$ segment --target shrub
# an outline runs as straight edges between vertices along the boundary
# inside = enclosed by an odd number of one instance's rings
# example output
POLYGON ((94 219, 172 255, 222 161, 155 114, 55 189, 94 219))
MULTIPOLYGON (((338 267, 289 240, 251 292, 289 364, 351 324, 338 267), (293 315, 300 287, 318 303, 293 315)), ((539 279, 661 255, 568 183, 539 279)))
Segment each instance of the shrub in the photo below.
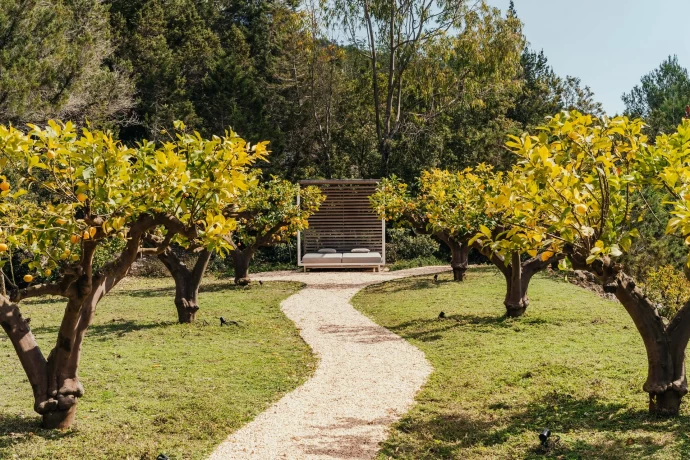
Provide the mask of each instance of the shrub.
POLYGON ((403 228, 392 228, 387 230, 386 256, 387 262, 391 263, 396 261, 405 260, 430 258, 439 252, 439 242, 429 235, 420 235, 414 234, 411 230, 403 228))
POLYGON ((690 298, 690 281, 688 281, 683 272, 679 270, 672 265, 664 265, 657 268, 650 269, 647 273, 644 288, 645 293, 649 299, 658 304, 660 304, 659 313, 666 318, 671 319, 683 305, 686 299, 690 298))

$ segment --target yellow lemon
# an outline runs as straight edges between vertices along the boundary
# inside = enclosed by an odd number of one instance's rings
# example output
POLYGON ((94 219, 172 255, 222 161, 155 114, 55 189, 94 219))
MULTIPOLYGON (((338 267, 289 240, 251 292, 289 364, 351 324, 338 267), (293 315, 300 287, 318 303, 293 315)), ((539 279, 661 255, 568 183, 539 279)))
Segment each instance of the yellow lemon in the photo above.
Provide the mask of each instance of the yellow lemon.
POLYGON ((33 281, 33 276, 28 274, 24 276, 23 279, 26 283, 29 283, 33 281))
POLYGON ((575 210, 577 214, 583 215, 586 214, 587 210, 587 206, 584 204, 579 204, 575 206, 575 210))
POLYGON ((73 244, 77 244, 79 242, 80 238, 78 235, 74 235, 74 233, 70 238, 71 243, 73 244))
POLYGON ((44 273, 45 275, 46 276, 50 276, 52 274, 52 270, 48 269, 47 270, 46 269, 44 273))
POLYGON ((10 185, 9 182, 5 181, 4 180, 1 184, 0 182, 0 190, 2 191, 6 191, 10 189, 10 185))
POLYGON ((77 196, 78 201, 82 202, 86 201, 88 197, 87 195, 83 193, 79 193, 77 196))
POLYGON ((7 244, 1 243, 0 244, 0 252, 4 252, 7 251, 8 247, 7 244))

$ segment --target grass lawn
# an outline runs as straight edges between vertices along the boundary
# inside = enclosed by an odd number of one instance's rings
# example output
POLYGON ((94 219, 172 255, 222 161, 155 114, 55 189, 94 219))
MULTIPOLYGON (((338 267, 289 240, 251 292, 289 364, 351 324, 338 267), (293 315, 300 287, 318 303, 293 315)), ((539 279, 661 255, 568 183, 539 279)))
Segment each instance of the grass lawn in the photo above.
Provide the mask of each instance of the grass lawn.
MULTIPOLYGON (((315 360, 294 326, 280 311, 279 303, 301 287, 296 283, 274 282, 238 289, 226 280, 208 279, 202 289, 197 324, 177 325, 171 279, 126 279, 100 304, 84 345, 80 376, 87 392, 79 403, 74 429, 61 433, 39 429, 39 417, 33 411, 31 390, 10 342, 4 337, 0 343, 0 458, 91 459, 155 459, 159 453, 165 453, 172 459, 203 458, 230 433, 241 427, 286 393, 305 381, 315 368, 315 360), (241 326, 219 327, 220 315, 240 322, 241 326)), ((44 353, 52 348, 65 303, 61 301, 25 302, 23 311, 32 321, 33 330, 44 353)))
POLYGON ((466 283, 453 283, 449 273, 439 276, 439 283, 434 283, 431 276, 399 280, 369 287, 355 296, 353 304, 373 320, 400 335, 422 350, 436 370, 417 397, 417 404, 393 429, 380 454, 380 458, 434 459, 439 458, 544 458, 602 458, 615 459, 648 458, 671 459, 690 458, 690 410, 686 401, 680 417, 673 419, 657 419, 647 415, 647 397, 641 388, 646 378, 646 361, 644 348, 631 320, 619 303, 602 299, 587 291, 562 281, 539 277, 530 286, 531 303, 525 317, 517 319, 503 319, 504 279, 495 269, 470 269, 466 283), (546 426, 561 440, 550 452, 539 450, 538 434, 546 426), (438 319, 439 311, 444 311, 449 319, 438 319))

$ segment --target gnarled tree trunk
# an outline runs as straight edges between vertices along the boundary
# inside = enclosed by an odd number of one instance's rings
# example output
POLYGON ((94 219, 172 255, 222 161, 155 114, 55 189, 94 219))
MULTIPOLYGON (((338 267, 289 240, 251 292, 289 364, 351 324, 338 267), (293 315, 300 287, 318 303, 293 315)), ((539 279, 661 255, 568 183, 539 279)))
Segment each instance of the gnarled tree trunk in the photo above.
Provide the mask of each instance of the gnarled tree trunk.
POLYGON ((255 251, 252 247, 242 249, 235 249, 230 253, 233 261, 234 271, 234 280, 235 284, 244 286, 249 284, 251 281, 249 277, 249 266, 255 251))
POLYGON ((524 314, 529 304, 529 300, 527 296, 527 289, 529 284, 529 280, 523 277, 523 269, 519 253, 513 253, 511 257, 511 263, 502 271, 506 279, 507 290, 504 302, 506 309, 506 316, 511 317, 519 317, 524 314))
POLYGON ((193 323, 196 319, 196 314, 199 309, 198 298, 198 292, 201 281, 206 270, 211 257, 211 252, 205 249, 200 251, 192 271, 174 253, 171 248, 168 248, 157 256, 170 272, 175 282, 176 291, 175 294, 175 305, 177 310, 179 323, 193 323))
POLYGON ((523 315, 529 305, 529 299, 527 293, 532 278, 535 274, 549 266, 550 264, 563 258, 565 256, 558 254, 544 258, 541 253, 535 256, 522 262, 519 252, 511 255, 510 262, 506 263, 504 257, 475 241, 474 247, 494 264, 499 269, 506 279, 506 295, 504 300, 504 304, 506 308, 506 316, 511 317, 519 317, 523 315))
POLYGON ((464 281, 466 277, 466 272, 468 268, 468 259, 470 248, 466 243, 459 243, 450 237, 448 244, 451 250, 451 265, 454 277, 454 281, 464 281))
POLYGON ((587 254, 568 254, 574 268, 586 270, 597 276, 603 282, 605 291, 614 293, 630 316, 643 341, 646 351, 648 363, 647 378, 642 389, 649 394, 649 413, 656 415, 674 416, 678 414, 682 400, 688 390, 685 368, 685 352, 690 336, 690 300, 681 308, 666 327, 655 306, 636 285, 635 281, 629 276, 621 271, 622 267, 607 257, 589 264, 585 261, 587 254))
POLYGON ((616 275, 615 295, 629 314, 642 338, 646 349, 648 362, 648 372, 647 379, 642 389, 649 394, 649 413, 660 415, 677 415, 683 397, 688 391, 687 381, 685 373, 685 352, 690 336, 690 301, 683 306, 666 327, 654 306, 636 286, 632 278, 621 272, 616 275))
MULTIPOLYGON (((142 249, 140 245, 143 234, 149 229, 158 225, 170 225, 185 231, 176 219, 163 215, 142 215, 130 228, 128 243, 118 258, 108 263, 96 274, 92 273, 93 258, 98 242, 93 240, 84 241, 82 248, 82 258, 78 266, 71 266, 58 282, 34 285, 26 288, 12 291, 9 298, 0 295, 0 324, 8 336, 14 347, 34 392, 34 410, 43 417, 43 427, 53 429, 68 429, 74 421, 78 399, 84 395, 84 389, 78 378, 78 371, 83 340, 94 315, 97 304, 124 277, 142 249), (40 350, 27 322, 22 316, 17 304, 13 303, 29 297, 37 297, 45 295, 57 295, 67 298, 67 304, 58 333, 56 344, 46 360, 40 350)), ((158 252, 165 247, 176 232, 168 228, 169 235, 163 247, 154 249, 158 252)))
POLYGON ((464 281, 466 277, 466 272, 468 268, 468 258, 471 247, 467 243, 467 241, 459 241, 445 233, 438 232, 433 235, 448 246, 451 252, 451 267, 453 271, 454 281, 464 281))

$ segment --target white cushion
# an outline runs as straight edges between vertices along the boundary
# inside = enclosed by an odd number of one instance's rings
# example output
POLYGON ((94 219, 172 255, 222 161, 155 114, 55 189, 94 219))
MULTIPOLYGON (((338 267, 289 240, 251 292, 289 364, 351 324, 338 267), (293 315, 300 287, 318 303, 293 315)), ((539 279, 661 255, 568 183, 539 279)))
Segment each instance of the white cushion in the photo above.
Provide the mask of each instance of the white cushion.
POLYGON ((381 254, 377 252, 371 252, 369 253, 348 253, 342 254, 342 264, 381 264, 382 262, 381 254))
POLYGON ((371 252, 370 249, 364 248, 355 248, 350 251, 352 253, 369 253, 371 252))
POLYGON ((335 253, 337 252, 336 249, 328 248, 321 248, 323 249, 319 249, 318 252, 319 253, 325 254, 326 253, 335 253))
POLYGON ((307 253, 302 258, 302 262, 307 265, 316 264, 339 264, 342 262, 342 258, 343 254, 335 253, 307 253))

